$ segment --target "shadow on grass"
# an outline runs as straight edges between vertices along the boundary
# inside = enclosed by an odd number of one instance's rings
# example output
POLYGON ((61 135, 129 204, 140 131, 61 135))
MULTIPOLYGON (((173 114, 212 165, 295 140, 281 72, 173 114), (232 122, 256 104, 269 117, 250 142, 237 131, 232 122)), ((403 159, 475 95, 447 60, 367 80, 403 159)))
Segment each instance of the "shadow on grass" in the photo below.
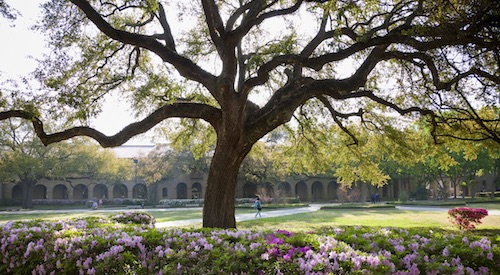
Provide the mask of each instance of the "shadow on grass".
MULTIPOLYGON (((315 212, 268 218, 258 219, 247 221, 238 222, 238 228, 243 229, 250 229, 254 230, 265 229, 273 230, 284 229, 295 231, 315 231, 327 227, 352 226, 387 227, 412 228, 439 228, 444 230, 459 231, 449 220, 446 212, 432 212, 389 209, 377 210, 328 209, 315 212)), ((483 222, 474 232, 487 235, 500 233, 500 216, 485 218, 483 222)), ((265 211, 262 216, 265 217, 265 211)))

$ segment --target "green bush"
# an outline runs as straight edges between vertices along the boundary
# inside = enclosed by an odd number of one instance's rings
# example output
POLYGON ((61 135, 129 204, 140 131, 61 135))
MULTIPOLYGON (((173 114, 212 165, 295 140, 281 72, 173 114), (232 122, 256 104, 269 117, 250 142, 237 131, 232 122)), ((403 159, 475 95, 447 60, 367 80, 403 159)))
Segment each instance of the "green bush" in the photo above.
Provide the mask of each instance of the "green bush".
POLYGON ((398 201, 403 202, 407 202, 409 200, 409 196, 407 192, 402 190, 402 191, 399 192, 398 197, 398 201))
POLYGON ((128 224, 132 224, 149 227, 154 228, 156 220, 155 219, 152 215, 146 212, 138 211, 127 211, 129 212, 125 212, 119 213, 110 217, 111 219, 119 223, 128 224))
POLYGON ((418 184, 415 190, 411 193, 411 197, 417 200, 428 200, 430 196, 430 190, 429 190, 422 184, 418 184))
POLYGON ((202 199, 163 199, 159 201, 158 204, 165 207, 185 207, 189 205, 193 205, 202 206, 204 202, 204 200, 202 199))

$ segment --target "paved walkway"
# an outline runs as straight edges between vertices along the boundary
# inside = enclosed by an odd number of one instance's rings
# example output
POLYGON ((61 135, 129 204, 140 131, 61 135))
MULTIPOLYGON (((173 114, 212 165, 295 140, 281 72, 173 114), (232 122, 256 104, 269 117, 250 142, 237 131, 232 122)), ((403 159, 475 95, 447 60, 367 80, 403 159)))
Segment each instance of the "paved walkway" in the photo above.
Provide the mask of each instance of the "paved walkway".
MULTIPOLYGON (((265 210, 261 212, 261 217, 257 219, 265 218, 276 217, 295 214, 301 213, 312 212, 319 210, 323 205, 317 204, 313 204, 307 207, 293 208, 289 208, 277 210, 265 210)), ((162 222, 156 223, 156 227, 159 228, 165 227, 184 226, 193 224, 202 223, 202 218, 198 219, 194 219, 174 221, 166 222, 162 222)), ((255 213, 247 213, 245 214, 236 214, 235 218, 237 222, 256 219, 255 217, 255 213)))

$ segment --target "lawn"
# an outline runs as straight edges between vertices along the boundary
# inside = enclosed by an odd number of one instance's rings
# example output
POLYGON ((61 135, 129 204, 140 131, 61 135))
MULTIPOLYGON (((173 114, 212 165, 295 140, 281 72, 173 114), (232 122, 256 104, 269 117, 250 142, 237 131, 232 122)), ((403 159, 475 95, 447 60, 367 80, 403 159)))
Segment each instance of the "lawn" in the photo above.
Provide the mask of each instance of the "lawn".
MULTIPOLYGON (((454 230, 446 212, 422 211, 406 211, 395 209, 347 209, 343 208, 322 210, 310 213, 297 214, 278 217, 266 218, 266 211, 272 211, 272 208, 265 208, 263 212, 264 218, 237 222, 238 229, 268 229, 275 230, 284 228, 295 231, 307 231, 324 227, 347 226, 399 227, 403 228, 426 227, 434 227, 454 230)), ((115 214, 119 211, 131 211, 126 209, 100 210, 91 211, 91 210, 82 209, 70 211, 60 210, 29 212, 0 212, 0 224, 12 220, 23 220, 42 219, 53 220, 88 217, 88 216, 105 217, 115 214)), ((157 223, 170 221, 202 218, 202 211, 198 209, 156 209, 143 209, 156 218, 157 223)), ((477 229, 497 230, 500 234, 500 216, 490 215, 483 219, 483 223, 477 229)), ((500 210, 500 203, 479 203, 470 205, 472 207, 479 207, 500 210)), ((254 213, 252 208, 236 208, 236 214, 254 213)), ((200 227, 201 224, 188 226, 189 228, 200 227)))
MULTIPOLYGON (((118 212, 133 211, 145 211, 151 214, 156 220, 156 222, 166 222, 179 220, 196 219, 202 219, 202 211, 198 209, 171 209, 165 210, 147 209, 141 210, 113 209, 112 211, 108 210, 96 210, 80 209, 69 211, 64 210, 38 211, 27 211, 5 212, 0 212, 0 224, 4 223, 8 221, 31 220, 36 219, 53 220, 88 217, 90 216, 97 217, 107 217, 118 212)), ((236 210, 236 214, 252 213, 255 210, 242 208, 236 210)))
POLYGON ((500 203, 498 202, 495 202, 491 203, 469 203, 468 205, 469 207, 478 208, 483 208, 491 210, 500 210, 500 203))
MULTIPOLYGON (((248 221, 243 221, 238 223, 238 228, 243 229, 262 230, 267 229, 271 230, 284 229, 295 231, 308 231, 326 227, 345 226, 397 227, 404 228, 432 227, 455 230, 448 218, 448 214, 444 212, 416 211, 406 211, 394 209, 378 210, 355 210, 329 209, 310 213, 298 214, 273 218, 259 219, 248 221)), ((478 230, 496 231, 500 236, 500 216, 489 215, 482 220, 482 224, 478 226, 478 230)))

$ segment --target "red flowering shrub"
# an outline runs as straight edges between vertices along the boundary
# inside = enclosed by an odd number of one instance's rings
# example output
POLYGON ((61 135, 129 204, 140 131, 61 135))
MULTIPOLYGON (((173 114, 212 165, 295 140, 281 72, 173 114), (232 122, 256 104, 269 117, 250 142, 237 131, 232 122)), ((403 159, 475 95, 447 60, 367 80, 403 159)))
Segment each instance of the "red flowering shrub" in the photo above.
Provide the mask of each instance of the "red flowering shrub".
POLYGON ((482 219, 488 215, 488 210, 481 208, 457 207, 449 210, 448 213, 450 217, 452 223, 457 225, 461 230, 471 230, 475 229, 475 224, 480 224, 482 219))

